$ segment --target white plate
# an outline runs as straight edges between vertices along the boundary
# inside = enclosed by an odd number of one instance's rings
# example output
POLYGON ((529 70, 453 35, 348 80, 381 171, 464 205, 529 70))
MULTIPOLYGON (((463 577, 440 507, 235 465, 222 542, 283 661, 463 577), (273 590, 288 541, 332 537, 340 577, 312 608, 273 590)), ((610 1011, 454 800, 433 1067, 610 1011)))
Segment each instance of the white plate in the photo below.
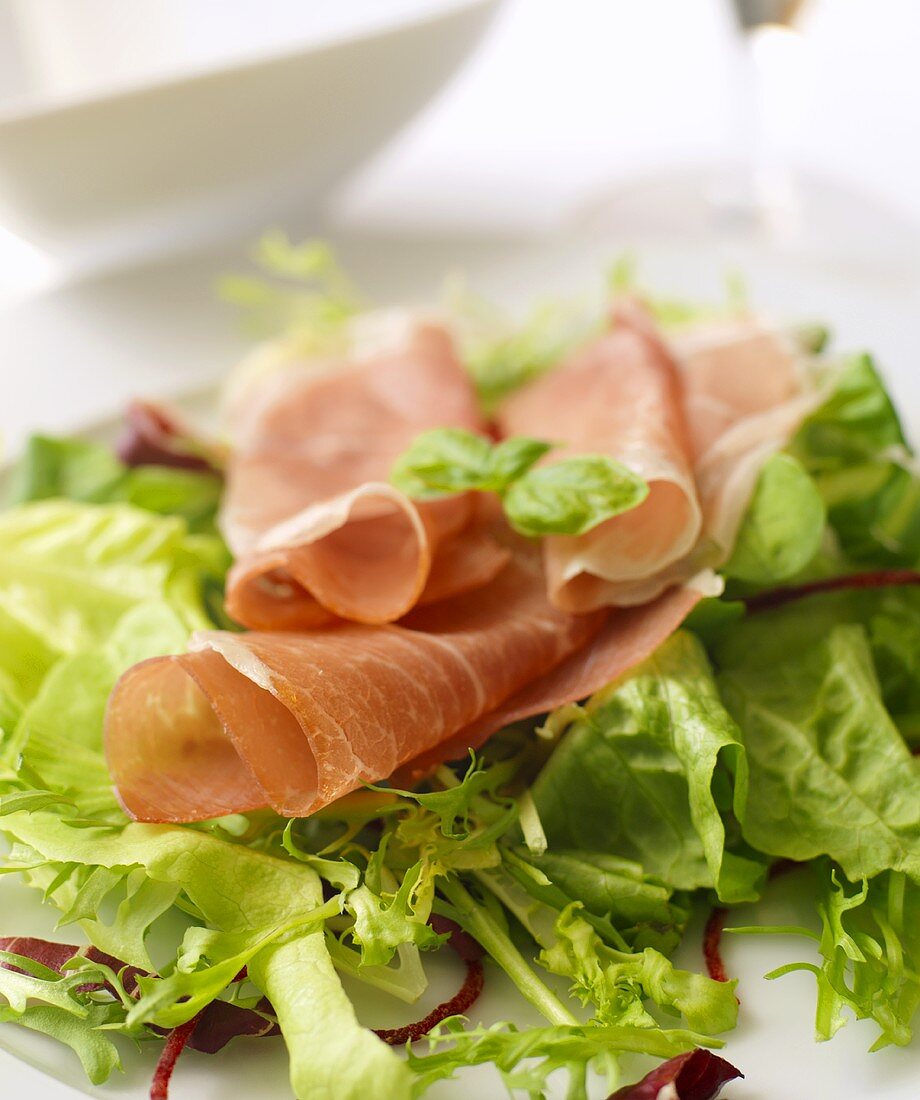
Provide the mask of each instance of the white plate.
POLYGON ((233 6, 209 0, 83 0, 0 0, 0 79, 20 65, 22 94, 0 99, 0 223, 69 264, 101 264, 141 248, 152 251, 212 239, 229 224, 280 216, 287 207, 301 210, 327 196, 329 188, 381 146, 447 80, 484 31, 497 0, 353 0, 341 5, 312 5, 285 0, 233 6))
MULTIPOLYGON (((640 252, 650 286, 698 297, 717 292, 726 269, 744 271, 753 302, 793 319, 822 319, 835 328, 838 346, 876 350, 909 422, 920 429, 920 377, 914 368, 920 342, 917 271, 898 264, 801 248, 796 254, 755 238, 725 240, 650 234, 631 216, 629 224, 570 231, 547 240, 518 242, 343 237, 337 242, 348 266, 371 296, 385 302, 428 298, 447 267, 465 269, 475 286, 517 303, 560 290, 577 291, 594 282, 607 262, 627 248, 640 252)), ((208 300, 212 275, 234 264, 235 250, 127 273, 33 302, 0 319, 0 362, 27 364, 0 416, 14 441, 30 426, 55 429, 90 423, 92 410, 114 411, 128 395, 139 392, 169 393, 205 382, 227 366, 242 343, 228 329, 226 316, 208 300)), ((813 1044, 814 982, 803 973, 768 984, 761 975, 787 961, 812 958, 810 944, 784 939, 725 939, 728 970, 740 977, 741 1025, 727 1040, 727 1054, 748 1076, 725 1094, 738 1100, 916 1100, 920 1075, 920 1045, 868 1055, 874 1025, 850 1023, 830 1044, 813 1044)), ((17 1055, 0 1053, 0 1073, 9 1093, 49 1100, 82 1094, 144 1100, 156 1052, 128 1053, 126 1075, 97 1090, 86 1087, 68 1051, 9 1026, 0 1030, 0 1044, 17 1055)), ((277 1040, 237 1041, 214 1059, 190 1052, 180 1061, 170 1095, 176 1100, 222 1100, 236 1096, 288 1097, 284 1051, 277 1040)), ((804 873, 776 883, 763 905, 737 913, 739 923, 813 923, 804 873)), ((2 933, 50 933, 52 916, 6 876, 0 879, 2 933)), ((512 1019, 521 1024, 540 1022, 500 976, 489 972, 486 992, 475 1012, 485 1020, 512 1019)), ((505 1096, 497 1077, 486 1067, 431 1090, 435 1100, 505 1096)), ((354 993, 363 1019, 374 1027, 412 1018, 411 1010, 386 1008, 379 998, 358 988, 354 993)), ((692 928, 679 956, 684 965, 700 969, 700 928, 692 928)), ((448 991, 456 981, 456 969, 446 960, 435 960, 436 991, 448 991)), ((110 430, 110 424, 96 420, 96 431, 110 430)))

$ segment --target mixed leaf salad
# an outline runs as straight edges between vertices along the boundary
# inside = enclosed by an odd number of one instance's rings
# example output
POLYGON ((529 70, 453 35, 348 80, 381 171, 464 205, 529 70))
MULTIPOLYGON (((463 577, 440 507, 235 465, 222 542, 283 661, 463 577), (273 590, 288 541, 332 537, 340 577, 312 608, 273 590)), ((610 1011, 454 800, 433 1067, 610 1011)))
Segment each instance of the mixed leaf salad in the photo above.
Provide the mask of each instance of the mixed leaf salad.
MULTIPOLYGON (((151 1095, 162 1098, 183 1045, 207 1052, 281 1032, 289 1053, 293 1092, 300 1098, 416 1097, 468 1067, 489 1062, 512 1094, 542 1097, 552 1077, 567 1076, 569 1098, 708 1100, 740 1073, 715 1054, 739 1019, 736 985, 721 968, 716 937, 735 906, 763 898, 777 869, 796 869, 821 928, 747 928, 788 938, 789 963, 769 978, 804 968, 816 977, 816 1037, 829 1040, 851 1016, 875 1021, 876 1047, 909 1043, 920 996, 920 694, 920 476, 892 403, 871 358, 823 353, 835 381, 784 451, 766 462, 724 576, 725 593, 702 601, 685 624, 650 659, 583 702, 501 730, 477 754, 437 769, 416 791, 375 784, 300 820, 261 810, 189 826, 130 823, 114 795, 101 746, 105 704, 118 675, 142 658, 182 651, 193 629, 229 626, 220 595, 230 557, 213 523, 222 488, 218 455, 180 440, 167 420, 132 427, 121 453, 87 440, 34 437, 10 477, 0 528, 0 826, 7 845, 2 867, 58 910, 63 946, 20 934, 0 941, 0 1017, 70 1046, 94 1084, 108 1079, 132 1042, 160 1057, 151 1095), (419 1025, 373 1034, 359 1023, 341 974, 418 1008, 419 1025), (536 1028, 479 1020, 475 996, 501 970, 546 1022, 536 1028), (425 959, 447 945, 455 950, 458 994, 435 1009, 425 959), (686 971, 671 961, 694 913, 712 911, 705 961, 686 971), (663 1061, 631 1085, 634 1053, 663 1061)), ((642 485, 604 467, 566 472, 529 500, 527 478, 545 477, 536 440, 505 446, 442 436, 420 440, 395 475, 422 491, 473 488, 499 492, 510 521, 526 534, 581 530, 642 495, 642 485), (592 488, 573 500, 565 476, 592 488)), ((295 347, 332 346, 360 301, 325 249, 291 247, 275 235, 262 244, 259 256, 283 284, 235 277, 223 289, 295 347)), ((486 409, 549 366, 600 323, 583 303, 542 306, 527 322, 506 326, 489 306, 463 301, 466 360, 486 409)), ((694 306, 658 302, 659 322, 677 327, 701 315, 694 306)))

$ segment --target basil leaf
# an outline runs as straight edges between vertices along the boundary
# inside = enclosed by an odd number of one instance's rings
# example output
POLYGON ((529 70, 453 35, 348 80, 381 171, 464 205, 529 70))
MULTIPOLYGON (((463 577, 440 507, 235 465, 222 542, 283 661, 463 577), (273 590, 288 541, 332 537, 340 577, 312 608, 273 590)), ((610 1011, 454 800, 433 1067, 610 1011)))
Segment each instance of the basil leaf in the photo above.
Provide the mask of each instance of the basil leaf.
POLYGON ((551 449, 551 445, 528 437, 513 437, 495 445, 485 437, 461 428, 438 428, 420 434, 397 461, 391 475, 391 481, 408 495, 423 499, 444 494, 474 490, 503 493, 513 480, 519 477, 551 449))
POLYGON ((493 448, 490 460, 490 476, 496 484, 505 487, 524 475, 541 458, 552 449, 552 444, 523 436, 505 439, 493 448))
POLYGON ((523 535, 538 536, 553 534, 581 535, 609 519, 639 505, 648 495, 648 485, 643 479, 621 464, 599 454, 572 457, 530 471, 512 484, 504 498, 505 511, 510 523, 523 535))

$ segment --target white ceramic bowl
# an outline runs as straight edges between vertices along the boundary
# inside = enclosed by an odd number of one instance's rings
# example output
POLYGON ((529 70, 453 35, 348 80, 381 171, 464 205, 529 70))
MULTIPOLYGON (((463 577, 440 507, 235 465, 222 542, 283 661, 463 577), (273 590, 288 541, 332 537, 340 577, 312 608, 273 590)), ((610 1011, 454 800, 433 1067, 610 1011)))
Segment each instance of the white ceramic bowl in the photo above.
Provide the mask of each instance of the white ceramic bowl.
POLYGON ((498 0, 339 0, 332 5, 272 0, 219 4, 212 0, 80 0, 0 0, 0 211, 0 225, 56 256, 71 259, 87 251, 117 253, 129 238, 133 253, 150 245, 204 239, 222 225, 282 216, 296 205, 307 209, 408 119, 454 71, 482 33, 498 0))

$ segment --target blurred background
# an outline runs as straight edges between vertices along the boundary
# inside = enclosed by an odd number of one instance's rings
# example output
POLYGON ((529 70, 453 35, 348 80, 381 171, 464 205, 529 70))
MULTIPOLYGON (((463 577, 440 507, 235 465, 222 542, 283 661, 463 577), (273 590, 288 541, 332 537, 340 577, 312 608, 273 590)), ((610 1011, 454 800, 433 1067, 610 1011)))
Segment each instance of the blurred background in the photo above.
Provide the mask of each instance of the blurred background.
POLYGON ((241 340, 211 291, 217 273, 243 263, 249 242, 267 225, 332 240, 367 291, 385 301, 432 295, 445 270, 460 267, 477 286, 511 300, 571 286, 628 249, 639 256, 652 284, 706 296, 729 270, 743 270, 757 299, 776 311, 828 316, 842 334, 905 363, 917 338, 920 201, 920 6, 913 0, 344 0, 333 4, 270 0, 0 0, 0 370, 17 381, 1 425, 11 446, 29 426, 62 427, 113 409, 132 392, 166 393, 211 381, 240 353, 241 340))

